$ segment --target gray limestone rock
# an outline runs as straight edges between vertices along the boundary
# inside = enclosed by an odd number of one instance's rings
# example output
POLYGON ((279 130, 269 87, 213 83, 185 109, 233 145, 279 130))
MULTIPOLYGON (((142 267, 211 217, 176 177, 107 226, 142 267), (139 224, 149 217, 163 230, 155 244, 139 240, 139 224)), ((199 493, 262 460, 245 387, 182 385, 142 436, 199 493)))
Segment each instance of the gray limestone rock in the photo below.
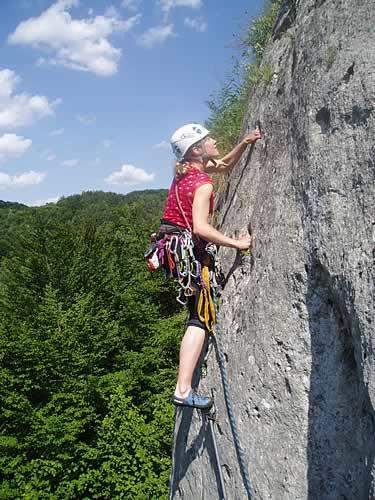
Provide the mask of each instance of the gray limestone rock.
MULTIPOLYGON (((222 248, 218 254, 224 278, 218 327, 222 333, 226 364, 239 433, 248 463, 248 470, 257 499, 294 500, 364 500, 375 498, 375 358, 374 303, 375 181, 375 5, 373 0, 300 0, 294 13, 283 10, 262 62, 273 67, 273 82, 258 86, 251 99, 243 132, 252 128, 256 119, 261 119, 265 136, 250 152, 246 152, 230 176, 227 190, 219 200, 221 230, 230 236, 245 225, 250 227, 257 240, 252 256, 237 257, 234 250, 222 248)), ((207 422, 198 411, 178 410, 176 419, 174 461, 174 472, 171 482, 171 499, 222 499, 212 442, 207 422)), ((247 499, 234 445, 215 350, 207 362, 207 375, 200 380, 200 390, 214 393, 217 413, 216 434, 227 499, 247 499)))

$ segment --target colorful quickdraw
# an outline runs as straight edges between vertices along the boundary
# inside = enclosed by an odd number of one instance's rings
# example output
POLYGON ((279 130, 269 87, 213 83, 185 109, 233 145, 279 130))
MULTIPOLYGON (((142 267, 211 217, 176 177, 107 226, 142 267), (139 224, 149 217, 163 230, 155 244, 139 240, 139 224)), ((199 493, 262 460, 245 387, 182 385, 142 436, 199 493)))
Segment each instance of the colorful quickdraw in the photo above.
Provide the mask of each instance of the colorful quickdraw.
POLYGON ((199 320, 206 325, 209 332, 212 332, 215 322, 215 310, 213 300, 211 293, 210 273, 209 266, 208 257, 203 264, 201 274, 201 278, 202 286, 200 292, 197 310, 199 320))
POLYGON ((189 297, 199 292, 197 309, 199 318, 205 325, 208 331, 212 333, 215 320, 215 314, 211 290, 217 287, 215 276, 215 267, 216 247, 211 244, 207 244, 205 248, 200 249, 200 253, 204 252, 206 256, 201 264, 194 253, 195 245, 190 231, 186 230, 178 233, 165 234, 162 239, 158 240, 156 244, 158 260, 165 273, 166 277, 172 277, 176 279, 179 287, 176 299, 181 305, 186 305, 189 297))

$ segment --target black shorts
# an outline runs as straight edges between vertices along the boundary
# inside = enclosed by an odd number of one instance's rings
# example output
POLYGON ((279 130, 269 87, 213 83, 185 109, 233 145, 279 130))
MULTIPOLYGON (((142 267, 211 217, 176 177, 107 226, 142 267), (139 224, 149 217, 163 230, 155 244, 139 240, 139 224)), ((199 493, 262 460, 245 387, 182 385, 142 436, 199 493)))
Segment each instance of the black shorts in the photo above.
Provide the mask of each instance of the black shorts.
POLYGON ((199 327, 205 330, 207 329, 205 325, 200 320, 198 316, 198 306, 200 294, 201 293, 200 289, 196 284, 194 286, 195 293, 187 298, 187 303, 188 315, 187 326, 194 326, 199 327))

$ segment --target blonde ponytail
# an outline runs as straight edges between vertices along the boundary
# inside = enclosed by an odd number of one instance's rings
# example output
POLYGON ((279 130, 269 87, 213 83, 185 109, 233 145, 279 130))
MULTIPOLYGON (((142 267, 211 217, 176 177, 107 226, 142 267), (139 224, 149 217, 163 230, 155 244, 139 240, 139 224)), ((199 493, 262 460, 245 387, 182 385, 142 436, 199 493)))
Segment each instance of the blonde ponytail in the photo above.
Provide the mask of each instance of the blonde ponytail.
POLYGON ((183 161, 179 162, 177 161, 175 164, 175 175, 178 179, 182 177, 187 173, 190 168, 190 164, 183 161))

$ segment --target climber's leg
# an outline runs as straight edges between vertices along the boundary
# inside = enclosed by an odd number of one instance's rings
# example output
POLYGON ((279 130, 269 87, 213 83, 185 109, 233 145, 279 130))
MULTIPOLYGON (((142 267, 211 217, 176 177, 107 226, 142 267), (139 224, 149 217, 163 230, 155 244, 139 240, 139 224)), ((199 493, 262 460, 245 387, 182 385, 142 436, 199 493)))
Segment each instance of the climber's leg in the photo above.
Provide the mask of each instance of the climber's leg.
POLYGON ((182 398, 187 396, 191 388, 193 375, 198 361, 200 357, 205 340, 206 334, 205 330, 197 326, 188 326, 185 334, 182 340, 180 350, 180 357, 179 372, 175 395, 182 398))
POLYGON ((194 371, 199 360, 205 340, 206 332, 203 328, 196 326, 188 326, 182 341, 180 351, 180 362, 178 379, 175 392, 171 402, 178 406, 186 406, 204 409, 208 409, 212 406, 213 402, 211 398, 199 395, 191 388, 194 371))

